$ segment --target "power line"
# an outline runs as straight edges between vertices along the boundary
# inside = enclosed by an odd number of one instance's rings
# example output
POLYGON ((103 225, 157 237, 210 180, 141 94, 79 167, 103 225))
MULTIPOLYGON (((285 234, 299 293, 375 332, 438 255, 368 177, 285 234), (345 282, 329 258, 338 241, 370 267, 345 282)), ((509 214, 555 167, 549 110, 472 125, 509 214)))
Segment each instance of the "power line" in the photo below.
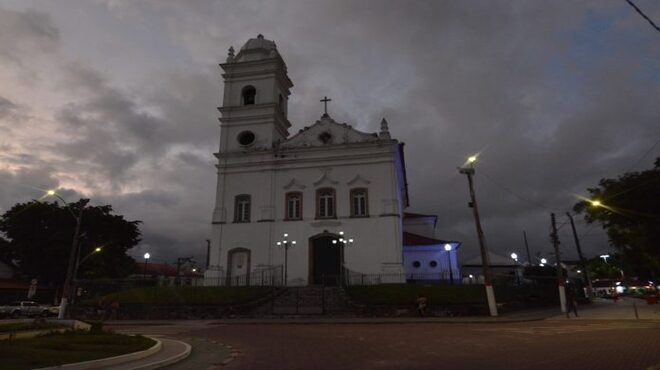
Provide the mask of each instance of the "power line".
POLYGON ((480 173, 481 173, 490 181, 497 186, 514 196, 521 200, 534 205, 538 207, 553 211, 566 211, 566 209, 555 208, 533 201, 522 196, 511 190, 505 186, 501 184, 496 181, 491 177, 482 169, 480 169, 480 173))
POLYGON ((635 162, 627 171, 624 171, 627 173, 631 171, 632 170, 648 156, 659 143, 660 145, 660 139, 658 139, 642 156, 642 157, 635 162))
POLYGON ((638 13, 651 24, 651 26, 659 32, 660 32, 660 27, 659 27, 647 16, 643 13, 641 9, 640 9, 630 0, 626 0, 627 3, 634 8, 637 12, 638 13))

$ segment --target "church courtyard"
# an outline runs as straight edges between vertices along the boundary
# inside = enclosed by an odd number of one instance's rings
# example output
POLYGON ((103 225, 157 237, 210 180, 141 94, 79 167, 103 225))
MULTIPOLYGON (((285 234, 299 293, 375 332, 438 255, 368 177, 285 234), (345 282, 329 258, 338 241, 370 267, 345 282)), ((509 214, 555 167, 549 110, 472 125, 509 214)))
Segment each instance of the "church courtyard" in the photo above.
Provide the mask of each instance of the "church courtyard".
POLYGON ((118 330, 160 333, 193 343, 193 351, 191 357, 167 368, 169 369, 304 369, 561 369, 655 369, 660 363, 660 353, 656 350, 660 337, 660 323, 647 321, 566 320, 560 319, 511 323, 404 323, 382 324, 231 324, 195 323, 142 327, 122 327, 118 330), (230 357, 225 359, 217 357, 220 352, 230 357))

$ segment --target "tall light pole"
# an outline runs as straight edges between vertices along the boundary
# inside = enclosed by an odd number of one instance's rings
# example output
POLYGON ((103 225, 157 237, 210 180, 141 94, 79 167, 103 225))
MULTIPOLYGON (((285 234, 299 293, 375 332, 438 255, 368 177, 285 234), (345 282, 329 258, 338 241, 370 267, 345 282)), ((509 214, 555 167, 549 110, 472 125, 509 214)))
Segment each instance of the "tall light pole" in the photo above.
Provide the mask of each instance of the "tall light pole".
POLYGON ((75 269, 78 244, 83 213, 85 207, 89 201, 89 199, 81 199, 79 203, 79 209, 77 214, 73 212, 71 205, 62 198, 53 190, 48 190, 46 195, 55 197, 63 202, 75 220, 76 224, 75 228, 67 266, 67 271, 64 283, 62 295, 59 310, 58 319, 64 319, 65 317, 69 299, 72 281, 75 269))
POLYGON ((146 252, 148 253, 145 253, 143 257, 144 257, 144 277, 146 281, 147 275, 147 269, 148 261, 151 256, 150 257, 150 253, 146 252))
POLYGON ((459 173, 466 175, 468 179, 469 189, 471 200, 469 205, 473 210, 474 218, 481 251, 484 280, 490 313, 491 316, 496 316, 498 315, 494 291, 492 285, 492 280, 490 268, 490 260, 483 231, 481 226, 477 203, 474 189, 473 178, 475 173, 474 164, 477 159, 477 155, 467 158, 468 166, 459 168, 459 173))
POLYGON ((102 247, 98 246, 100 247, 97 247, 91 252, 85 256, 82 260, 76 261, 74 273, 73 278, 74 281, 77 280, 77 276, 80 265, 81 265, 89 258, 93 255, 102 251, 102 247))
POLYGON ((452 286, 454 282, 452 266, 451 255, 452 246, 448 243, 446 244, 445 244, 444 248, 447 253, 448 266, 449 270, 449 275, 450 283, 452 286))
POLYGON ((345 248, 347 245, 352 246, 354 242, 354 239, 344 236, 344 232, 340 230, 339 235, 339 239, 333 239, 332 242, 334 245, 339 244, 340 247, 341 263, 340 277, 342 285, 344 282, 345 259, 345 248))
POLYGON ((516 278, 517 285, 520 285, 520 280, 518 268, 518 255, 515 253, 511 253, 510 257, 514 260, 514 274, 516 278))
POLYGON ((276 244, 278 247, 282 247, 284 250, 285 255, 284 268, 284 286, 288 286, 288 249, 296 245, 296 240, 289 242, 287 233, 284 233, 283 236, 284 239, 281 241, 277 241, 276 244))
POLYGON ((552 231, 550 235, 551 239, 554 249, 556 261, 556 269, 560 302, 561 310, 562 314, 567 312, 566 298, 565 289, 565 282, 562 269, 561 262, 559 247, 560 242, 558 237, 556 225, 555 214, 551 212, 551 223, 552 231))
POLYGON ((590 278, 587 264, 582 252, 579 238, 577 234, 573 218, 570 212, 566 212, 567 215, 570 221, 576 247, 580 261, 581 266, 583 274, 582 273, 583 279, 587 286, 587 291, 589 300, 591 301, 593 292, 593 288, 592 283, 590 278))
POLYGON ((102 251, 102 247, 96 247, 95 249, 80 260, 80 256, 79 253, 81 249, 79 245, 73 276, 73 283, 76 289, 76 292, 72 298, 71 302, 73 303, 78 295, 79 290, 78 277, 77 279, 79 267, 90 257, 93 255, 102 251))

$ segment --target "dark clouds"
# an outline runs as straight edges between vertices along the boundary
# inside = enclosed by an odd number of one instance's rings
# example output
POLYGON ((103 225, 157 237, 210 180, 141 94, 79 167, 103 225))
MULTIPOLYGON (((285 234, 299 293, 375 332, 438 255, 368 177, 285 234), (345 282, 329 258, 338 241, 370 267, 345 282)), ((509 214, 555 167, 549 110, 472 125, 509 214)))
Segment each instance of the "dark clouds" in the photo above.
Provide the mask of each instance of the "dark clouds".
MULTIPOLYGON (((214 197, 215 175, 211 153, 218 149, 217 106, 221 103, 221 76, 216 64, 223 61, 230 44, 237 48, 259 32, 275 40, 287 63, 294 85, 290 108, 292 132, 315 121, 321 113, 320 98, 326 95, 333 99, 329 109, 334 118, 376 132, 381 118, 387 116, 393 136, 405 142, 412 211, 439 214, 440 237, 464 241, 463 257, 477 255, 474 227, 467 201, 466 179, 455 170, 469 153, 482 152, 475 179, 489 247, 502 254, 522 250, 522 230, 527 230, 533 251, 548 252, 549 211, 560 214, 601 177, 613 177, 630 168, 658 136, 660 77, 660 45, 654 32, 624 2, 438 1, 286 2, 158 1, 114 1, 40 3, 39 10, 23 10, 20 2, 10 4, 13 10, 0 8, 0 62, 12 71, 0 75, 0 127, 13 127, 10 139, 1 138, 0 179, 11 190, 0 198, 2 208, 35 196, 21 184, 57 185, 76 190, 97 201, 110 203, 129 219, 143 219, 144 245, 140 248, 170 257, 195 254, 201 262, 214 197), (18 84, 25 75, 32 77, 29 87, 18 84)), ((608 249, 601 230, 578 225, 588 253, 608 249)), ((660 19, 660 9, 651 0, 639 3, 654 19, 660 19)), ((561 229, 564 253, 574 256, 566 226, 561 229)), ((656 150, 638 168, 649 166, 656 150)))

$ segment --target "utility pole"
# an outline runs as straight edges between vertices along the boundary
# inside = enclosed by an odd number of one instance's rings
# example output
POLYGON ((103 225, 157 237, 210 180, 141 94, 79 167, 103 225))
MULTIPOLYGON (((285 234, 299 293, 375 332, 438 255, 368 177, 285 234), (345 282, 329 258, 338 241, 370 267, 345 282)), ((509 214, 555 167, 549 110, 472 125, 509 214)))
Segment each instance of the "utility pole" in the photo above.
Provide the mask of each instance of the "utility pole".
MULTIPOLYGON (((58 319, 64 319, 66 316, 66 312, 68 304, 73 276, 75 266, 76 258, 78 252, 80 231, 84 209, 89 201, 88 199, 82 199, 79 203, 79 209, 78 214, 74 216, 76 221, 75 230, 73 236, 72 245, 70 250, 66 276, 65 279, 61 301, 58 315, 58 319)), ((66 206, 70 208, 70 206, 65 202, 66 206)))
POLYGON ((492 285, 492 280, 490 268, 490 260, 486 245, 483 231, 481 226, 477 203, 474 189, 473 176, 475 174, 474 163, 477 159, 475 155, 468 159, 469 167, 459 168, 459 173, 467 175, 471 200, 469 205, 473 210, 473 214, 475 219, 475 223, 481 251, 484 279, 490 314, 492 316, 496 316, 498 315, 494 291, 492 285))
POLYGON ((580 264, 582 269, 582 273, 583 279, 587 287, 588 298, 591 302, 592 296, 593 288, 589 274, 587 265, 581 250, 580 241, 577 234, 573 218, 569 211, 566 214, 569 218, 572 229, 573 234, 575 243, 580 261, 580 264))
POLYGON ((558 285, 559 294, 561 310, 562 314, 567 312, 566 301, 566 296, 565 292, 564 279, 562 270, 561 263, 559 248, 559 244, 560 244, 557 232, 555 214, 551 212, 551 221, 552 231, 550 236, 553 244, 555 254, 558 285))
POLYGON ((530 266, 532 265, 530 252, 527 238, 525 229, 524 231, 523 229, 523 234, 524 240, 527 256, 528 263, 530 266))

